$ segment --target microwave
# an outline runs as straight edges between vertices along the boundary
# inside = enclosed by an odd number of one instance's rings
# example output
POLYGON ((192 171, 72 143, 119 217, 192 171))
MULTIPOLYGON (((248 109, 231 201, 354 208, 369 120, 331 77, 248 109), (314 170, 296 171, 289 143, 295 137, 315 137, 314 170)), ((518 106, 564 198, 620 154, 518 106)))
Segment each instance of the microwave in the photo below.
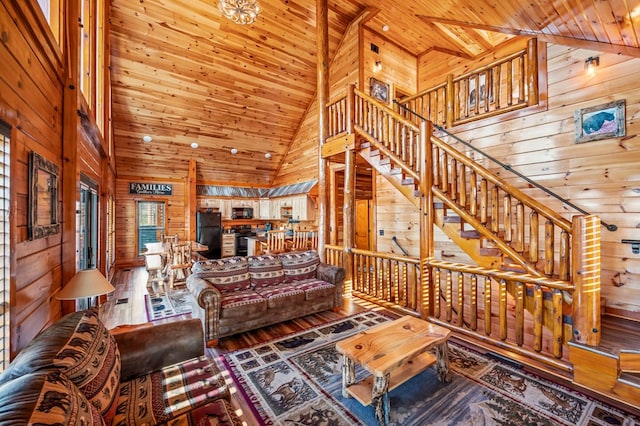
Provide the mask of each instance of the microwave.
POLYGON ((245 207, 232 207, 231 218, 234 219, 253 219, 253 208, 245 207))

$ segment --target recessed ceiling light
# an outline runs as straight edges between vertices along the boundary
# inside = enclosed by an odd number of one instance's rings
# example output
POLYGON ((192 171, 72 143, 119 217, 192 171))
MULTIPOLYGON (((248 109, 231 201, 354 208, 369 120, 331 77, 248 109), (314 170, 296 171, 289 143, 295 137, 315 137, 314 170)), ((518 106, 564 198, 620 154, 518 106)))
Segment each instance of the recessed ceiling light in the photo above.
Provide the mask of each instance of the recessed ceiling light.
POLYGON ((238 150, 235 148, 233 148, 230 150, 231 154, 235 154, 233 155, 237 154, 238 150))
POLYGON ((268 159, 271 158, 271 154, 268 152, 267 153, 266 152, 264 156, 266 156, 264 157, 268 159))
POLYGON ((200 145, 196 142, 193 142, 192 141, 191 146, 193 149, 197 149, 199 146, 200 145))
POLYGON ((385 24, 384 26, 383 24, 382 30, 385 32, 389 30, 389 26, 385 24))
POLYGON ((147 135, 144 135, 143 138, 142 138, 145 143, 149 143, 153 140, 151 136, 147 135))

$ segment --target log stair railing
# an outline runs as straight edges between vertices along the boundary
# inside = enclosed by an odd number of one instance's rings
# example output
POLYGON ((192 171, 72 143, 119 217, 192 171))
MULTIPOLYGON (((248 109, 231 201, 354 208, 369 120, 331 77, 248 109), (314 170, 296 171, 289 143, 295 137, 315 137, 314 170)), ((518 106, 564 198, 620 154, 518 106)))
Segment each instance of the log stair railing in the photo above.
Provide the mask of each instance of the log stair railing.
MULTIPOLYGON (((327 105, 329 120, 329 137, 322 146, 322 156, 327 158, 352 149, 364 158, 428 218, 428 226, 438 226, 450 235, 479 262, 474 273, 461 266, 436 263, 432 252, 421 252, 422 277, 416 281, 417 314, 455 327, 494 347, 523 350, 530 359, 546 359, 549 364, 571 371, 572 367, 562 349, 568 340, 595 346, 599 343, 599 308, 600 284, 599 265, 600 221, 598 217, 577 215, 570 221, 500 179, 432 134, 428 121, 418 125, 406 119, 392 109, 350 85, 345 96, 327 105), (499 286, 485 308, 491 309, 491 319, 495 310, 504 314, 499 321, 497 337, 485 331, 472 330, 466 317, 447 313, 449 307, 463 313, 469 311, 470 289, 481 275, 487 277, 485 281, 499 286), (526 315, 535 327, 543 326, 548 331, 544 341, 524 342, 519 331, 526 315), (507 309, 513 303, 519 313, 514 319, 507 309), (506 279, 499 274, 515 274, 516 279, 506 279)), ((384 286, 372 288, 379 280, 366 274, 377 268, 356 266, 367 258, 381 258, 380 253, 356 253, 363 258, 353 263, 353 287, 366 293, 372 289, 384 301, 394 293, 384 286)), ((396 267, 381 272, 393 283, 396 267)), ((345 248, 341 260, 354 255, 355 249, 345 248)), ((337 261, 335 251, 326 254, 337 261)))

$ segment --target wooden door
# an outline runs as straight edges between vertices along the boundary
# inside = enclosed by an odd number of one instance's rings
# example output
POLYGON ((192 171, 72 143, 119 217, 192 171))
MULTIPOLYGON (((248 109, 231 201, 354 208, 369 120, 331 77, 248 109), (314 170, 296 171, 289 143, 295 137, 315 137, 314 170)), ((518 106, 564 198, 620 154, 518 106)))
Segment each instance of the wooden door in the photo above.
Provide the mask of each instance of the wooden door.
POLYGON ((371 242, 371 228, 372 222, 371 218, 372 210, 372 200, 356 200, 355 238, 354 243, 356 248, 366 250, 371 250, 370 240, 371 242))

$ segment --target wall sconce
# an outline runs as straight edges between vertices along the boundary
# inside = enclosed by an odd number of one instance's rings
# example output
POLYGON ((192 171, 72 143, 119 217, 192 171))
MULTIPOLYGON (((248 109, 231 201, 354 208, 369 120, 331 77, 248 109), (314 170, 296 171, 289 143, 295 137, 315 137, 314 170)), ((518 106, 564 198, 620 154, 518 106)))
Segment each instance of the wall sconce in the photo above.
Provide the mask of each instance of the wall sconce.
POLYGON ((596 69, 599 65, 599 57, 589 57, 585 62, 585 69, 588 75, 592 76, 596 74, 596 69))
POLYGON ((382 70, 382 62, 380 61, 376 61, 373 67, 373 72, 376 73, 382 70))

